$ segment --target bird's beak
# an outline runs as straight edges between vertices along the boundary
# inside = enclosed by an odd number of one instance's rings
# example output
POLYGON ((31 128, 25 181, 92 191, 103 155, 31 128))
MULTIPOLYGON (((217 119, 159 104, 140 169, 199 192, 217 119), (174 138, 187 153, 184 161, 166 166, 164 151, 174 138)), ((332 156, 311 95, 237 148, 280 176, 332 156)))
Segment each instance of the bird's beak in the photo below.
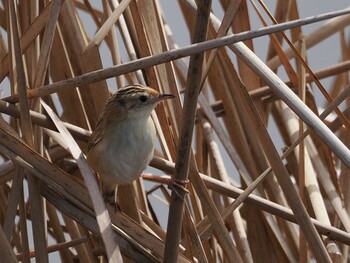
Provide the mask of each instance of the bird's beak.
POLYGON ((171 99, 175 98, 175 96, 171 94, 159 94, 158 99, 157 97, 157 101, 166 100, 167 99, 171 99))

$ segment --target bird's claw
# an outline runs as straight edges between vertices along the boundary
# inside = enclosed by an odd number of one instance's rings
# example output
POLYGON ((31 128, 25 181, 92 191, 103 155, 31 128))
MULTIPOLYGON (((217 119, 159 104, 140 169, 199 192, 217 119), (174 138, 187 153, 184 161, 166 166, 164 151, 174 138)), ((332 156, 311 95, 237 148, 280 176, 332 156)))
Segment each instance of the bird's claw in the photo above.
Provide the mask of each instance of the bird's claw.
POLYGON ((183 196, 178 192, 181 191, 185 193, 183 194, 188 194, 190 193, 188 189, 186 187, 189 181, 189 180, 188 180, 171 179, 167 181, 168 189, 172 190, 176 195, 178 197, 182 199, 183 199, 183 196))

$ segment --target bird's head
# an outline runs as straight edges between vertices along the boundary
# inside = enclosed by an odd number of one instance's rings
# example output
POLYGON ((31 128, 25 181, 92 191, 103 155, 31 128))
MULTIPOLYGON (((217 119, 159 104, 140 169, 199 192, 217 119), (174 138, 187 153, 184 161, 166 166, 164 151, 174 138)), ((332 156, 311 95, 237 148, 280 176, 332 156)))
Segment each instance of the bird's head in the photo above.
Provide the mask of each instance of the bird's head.
POLYGON ((174 95, 168 94, 162 94, 155 90, 149 87, 138 84, 127 86, 117 91, 110 100, 108 104, 112 103, 113 107, 115 107, 124 112, 127 112, 129 117, 136 116, 149 115, 159 102, 163 100, 174 98, 174 95))

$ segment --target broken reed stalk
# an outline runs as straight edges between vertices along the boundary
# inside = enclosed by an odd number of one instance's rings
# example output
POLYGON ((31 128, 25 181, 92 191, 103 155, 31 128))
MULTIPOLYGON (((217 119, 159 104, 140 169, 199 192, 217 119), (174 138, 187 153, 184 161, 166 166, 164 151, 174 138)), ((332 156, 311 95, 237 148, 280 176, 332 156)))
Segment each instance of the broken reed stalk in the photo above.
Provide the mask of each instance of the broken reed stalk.
MULTIPOLYGON (((180 10, 186 23, 195 43, 189 46, 179 47, 158 1, 103 1, 101 8, 87 1, 50 1, 46 5, 4 0, 0 12, 0 73, 1 87, 4 92, 0 101, 0 112, 4 113, 0 119, 0 153, 4 161, 0 163, 0 221, 3 227, 0 234, 4 245, 0 250, 1 258, 15 262, 20 259, 27 263, 34 255, 39 263, 51 261, 51 252, 57 248, 62 262, 82 261, 93 262, 113 253, 114 242, 118 243, 122 257, 114 261, 157 262, 256 262, 307 261, 314 258, 321 262, 348 258, 350 242, 350 222, 348 214, 349 156, 348 104, 350 89, 343 73, 349 70, 348 45, 342 32, 341 42, 342 60, 317 71, 311 71, 304 58, 308 56, 307 50, 347 27, 350 22, 349 8, 300 19, 297 11, 302 5, 293 0, 287 10, 281 0, 277 2, 275 16, 281 23, 270 26, 263 19, 265 14, 274 19, 268 8, 260 1, 263 11, 248 9, 248 2, 238 0, 222 5, 224 15, 221 22, 211 12, 209 24, 204 20, 195 26, 193 18, 198 9, 192 0, 179 1, 180 10), (121 212, 109 211, 112 224, 107 223, 107 232, 100 234, 101 216, 97 221, 95 211, 103 211, 103 205, 98 205, 99 195, 85 177, 90 173, 81 155, 107 98, 123 84, 145 83, 163 92, 178 95, 176 99, 158 106, 153 116, 159 141, 151 166, 159 170, 151 170, 152 175, 167 174, 165 178, 146 184, 142 178, 123 192, 121 212), (183 200, 160 184, 172 175, 174 179, 185 180, 189 169, 189 194, 183 200), (255 38, 265 35, 271 38, 266 65, 252 53, 255 38), (296 41, 302 32, 301 26, 327 19, 324 24, 305 37, 305 51, 298 55, 299 45, 296 41), (322 113, 319 102, 306 83, 316 83, 329 100, 322 113), (250 28, 249 14, 255 12, 262 19, 264 27, 256 30, 250 28), (289 44, 294 43, 295 48, 282 49, 281 31, 291 30, 289 44), (280 135, 286 150, 279 156, 271 138, 280 135), (304 170, 308 185, 319 185, 317 196, 303 189, 303 174, 304 170), (298 125, 309 124, 299 131, 288 124, 295 112, 300 116, 298 125), (265 65, 276 71, 281 63, 288 76, 285 83, 265 65), (319 79, 337 77, 331 88, 325 92, 319 79), (294 188, 303 194, 309 210, 307 215, 294 188), (33 223, 34 241, 29 240, 27 220, 33 223), (41 110, 39 99, 43 101, 54 122, 41 110), (306 95, 301 103, 296 94, 302 88, 306 95), (296 149, 302 140, 304 144, 299 155, 296 149), (272 132, 270 125, 273 118, 277 127, 272 132), (289 59, 296 58, 298 70, 289 59), (226 34, 231 26, 235 35, 226 34), (296 223, 305 235, 300 235, 296 223), (335 110, 338 116, 330 118, 335 110), (185 104, 180 105, 184 94, 185 104), (191 55, 189 67, 186 60, 191 55), (95 26, 92 34, 89 29, 95 26)), ((211 9, 210 1, 200 1, 206 17, 211 9)))

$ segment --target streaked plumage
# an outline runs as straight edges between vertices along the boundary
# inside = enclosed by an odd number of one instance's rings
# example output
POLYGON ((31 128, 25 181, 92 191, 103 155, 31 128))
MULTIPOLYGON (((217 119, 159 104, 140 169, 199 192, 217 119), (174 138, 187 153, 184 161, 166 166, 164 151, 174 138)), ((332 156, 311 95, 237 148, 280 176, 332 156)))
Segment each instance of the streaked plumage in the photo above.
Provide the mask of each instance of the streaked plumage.
POLYGON ((157 91, 142 85, 132 85, 121 89, 110 98, 107 102, 105 108, 98 121, 96 129, 92 133, 88 146, 88 151, 87 158, 90 165, 99 175, 103 183, 104 196, 108 198, 118 185, 123 184, 129 184, 139 177, 142 172, 147 166, 152 158, 154 147, 154 142, 156 134, 154 125, 150 115, 152 111, 161 100, 173 97, 172 95, 160 94, 157 91))

